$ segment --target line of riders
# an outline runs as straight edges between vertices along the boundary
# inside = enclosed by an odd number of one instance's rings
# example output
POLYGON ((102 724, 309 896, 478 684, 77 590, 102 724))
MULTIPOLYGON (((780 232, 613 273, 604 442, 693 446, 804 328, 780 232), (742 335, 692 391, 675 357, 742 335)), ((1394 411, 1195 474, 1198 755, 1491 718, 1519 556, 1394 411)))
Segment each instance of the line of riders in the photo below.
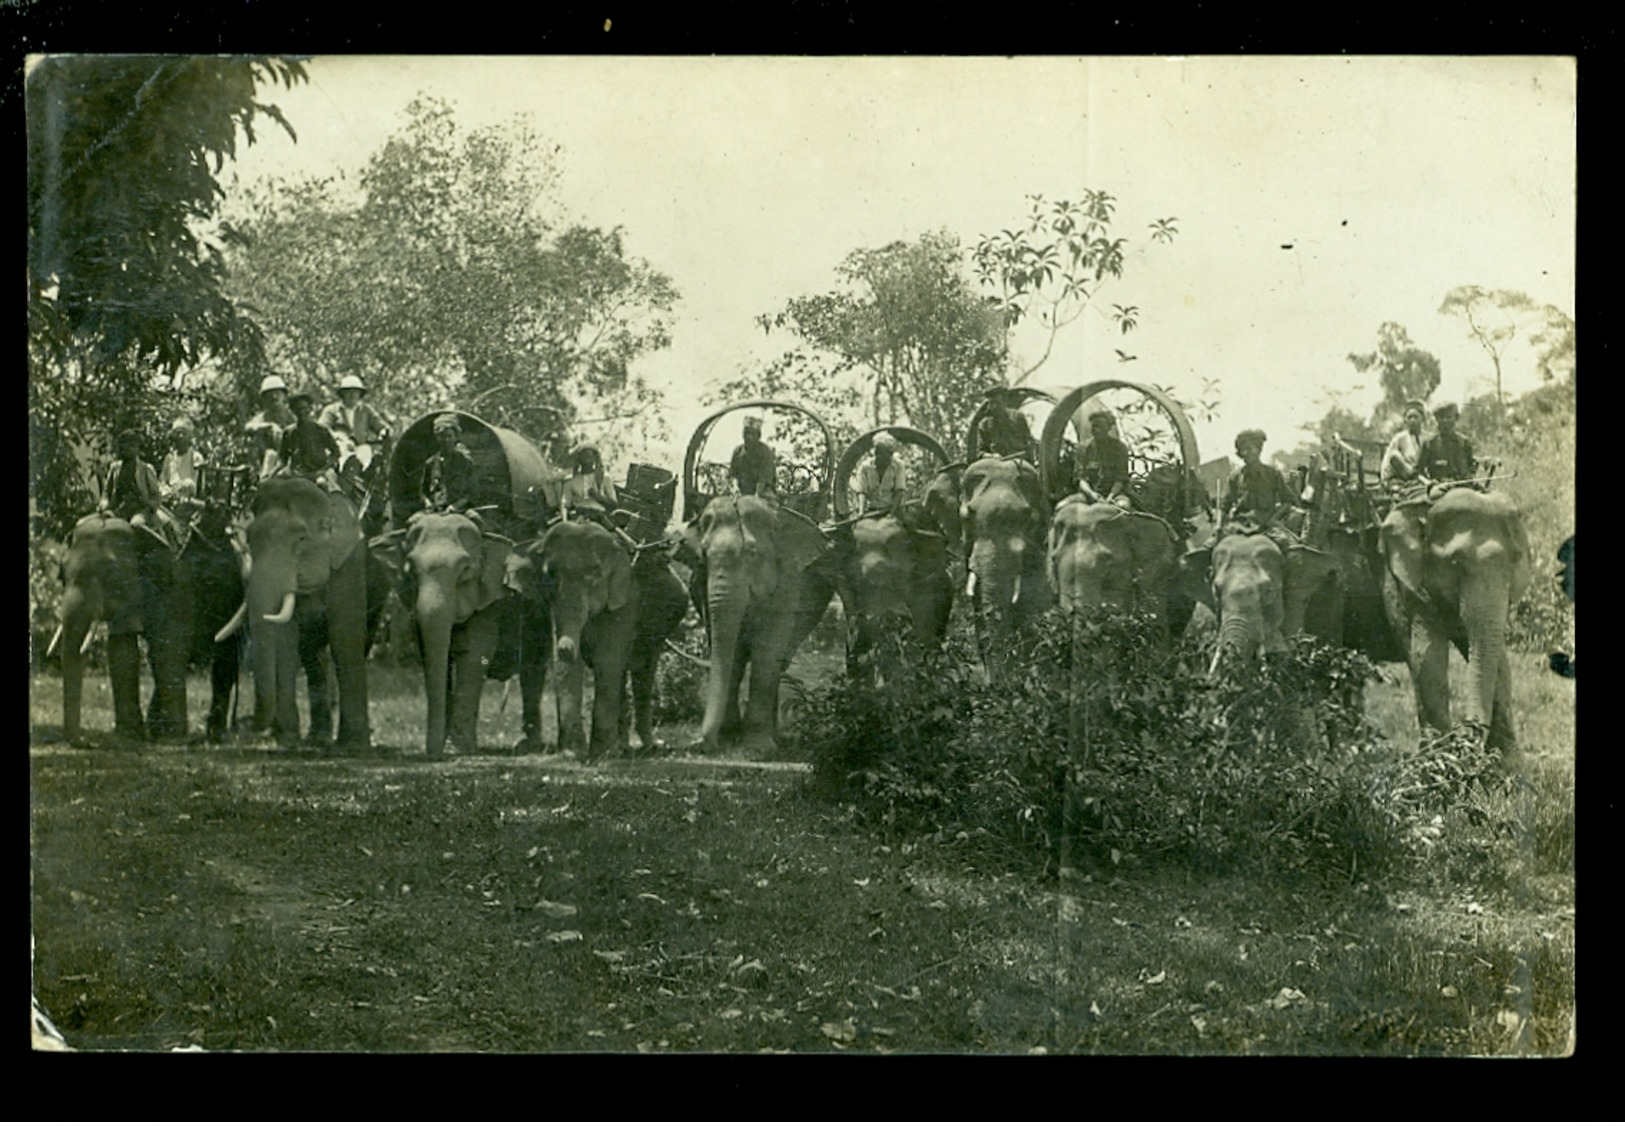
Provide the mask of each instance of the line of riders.
MULTIPOLYGON (((349 498, 359 514, 386 491, 381 484, 393 431, 387 419, 365 401, 366 387, 353 375, 339 384, 339 399, 317 413, 309 392, 290 393, 283 379, 271 375, 261 384, 259 410, 243 428, 258 456, 258 466, 213 467, 200 458, 191 421, 177 418, 159 469, 142 460, 138 432, 119 434, 116 460, 104 478, 99 510, 153 534, 136 536, 138 553, 178 552, 190 535, 232 536, 254 477, 299 476, 349 498), (230 487, 216 488, 223 472, 230 487)), ((1349 525, 1352 508, 1364 504, 1357 523, 1372 528, 1392 507, 1408 508, 1420 522, 1430 502, 1454 487, 1484 488, 1484 467, 1474 460, 1471 442, 1456 430, 1459 411, 1450 403, 1433 410, 1438 432, 1423 438, 1424 404, 1411 401, 1404 410, 1404 428, 1393 437, 1382 457, 1378 489, 1368 491, 1357 451, 1344 447, 1353 458, 1321 458, 1292 479, 1261 459, 1267 436, 1259 429, 1238 433, 1234 446, 1243 463, 1225 479, 1216 508, 1201 489, 1198 501, 1214 519, 1214 531, 1193 553, 1209 553, 1225 535, 1262 533, 1284 549, 1298 543, 1314 546, 1316 523, 1329 515, 1349 525)), ((1155 472, 1135 475, 1129 447, 1115 433, 1116 417, 1099 409, 1088 417, 1089 436, 1065 460, 1060 487, 1072 496, 1158 516, 1188 539, 1195 533, 1181 489, 1170 499, 1153 487, 1155 472)), ((449 410, 432 418, 433 445, 416 474, 415 509, 465 514, 481 524, 479 464, 464 439, 464 422, 449 410)), ((596 448, 583 444, 572 456, 569 475, 547 505, 544 524, 573 514, 603 525, 638 559, 645 547, 624 531, 636 498, 619 496, 596 448)), ((917 488, 898 455, 898 438, 882 430, 857 469, 851 517, 888 512, 913 499, 917 488)), ((977 454, 1037 464, 1037 444, 1008 387, 989 389, 974 437, 977 454)), ((726 468, 733 494, 771 498, 777 493, 778 454, 762 437, 762 418, 750 414, 726 468)), ((516 530, 492 525, 486 528, 504 535, 516 530)))

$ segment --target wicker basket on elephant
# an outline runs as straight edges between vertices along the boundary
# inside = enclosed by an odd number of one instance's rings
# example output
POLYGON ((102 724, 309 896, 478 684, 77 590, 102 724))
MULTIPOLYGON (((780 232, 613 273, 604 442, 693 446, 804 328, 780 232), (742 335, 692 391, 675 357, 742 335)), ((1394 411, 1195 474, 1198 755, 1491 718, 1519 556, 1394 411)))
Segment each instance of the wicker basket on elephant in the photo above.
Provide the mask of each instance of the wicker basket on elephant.
POLYGON ((475 467, 476 483, 471 495, 471 508, 495 508, 499 523, 510 526, 526 524, 541 525, 548 511, 557 506, 557 472, 538 448, 517 432, 492 425, 468 413, 436 411, 415 421, 401 435, 393 453, 388 475, 391 525, 403 528, 411 515, 423 509, 422 482, 425 464, 438 447, 432 430, 435 418, 451 412, 460 422, 460 440, 468 449, 475 467))
POLYGON ((917 465, 911 474, 907 466, 904 471, 914 478, 904 488, 905 497, 915 498, 922 492, 934 471, 948 465, 952 460, 943 446, 929 433, 907 426, 886 426, 866 432, 851 443, 836 464, 833 485, 833 511, 835 520, 842 521, 861 514, 850 511, 850 479, 864 457, 870 453, 877 438, 888 433, 901 445, 915 448, 924 454, 923 471, 917 465))
POLYGON ((1053 502, 1074 490, 1075 482, 1063 450, 1066 426, 1078 427, 1078 419, 1089 403, 1104 392, 1120 390, 1133 392, 1167 418, 1172 428, 1171 440, 1178 452, 1168 457, 1149 456, 1141 452, 1130 450, 1130 492, 1140 509, 1164 518, 1176 527, 1187 517, 1202 509, 1205 493, 1198 477, 1200 459, 1195 435, 1184 412, 1174 400, 1153 386, 1122 380, 1112 379, 1091 382, 1068 392, 1059 399, 1045 423, 1039 443, 1039 469, 1045 493, 1053 502))
POLYGON ((688 445, 683 466, 683 521, 695 520, 713 498, 733 492, 728 460, 732 450, 710 450, 710 441, 722 419, 734 414, 773 413, 776 433, 768 444, 776 448, 776 494, 780 504, 818 523, 827 517, 836 458, 833 437, 826 422, 812 410, 790 401, 759 400, 730 405, 708 416, 698 425, 688 445))

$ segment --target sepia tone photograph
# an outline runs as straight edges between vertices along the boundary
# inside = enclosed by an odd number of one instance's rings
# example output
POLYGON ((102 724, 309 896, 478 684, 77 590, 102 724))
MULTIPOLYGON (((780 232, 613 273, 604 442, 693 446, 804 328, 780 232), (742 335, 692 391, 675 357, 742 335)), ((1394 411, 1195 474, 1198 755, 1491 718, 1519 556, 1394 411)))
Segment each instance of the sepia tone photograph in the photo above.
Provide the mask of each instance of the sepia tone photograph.
POLYGON ((24 68, 28 158, 29 723, 33 1046, 35 1051, 1464 1057, 1574 1054, 1576 59, 1532 56, 529 57, 30 55, 24 68))

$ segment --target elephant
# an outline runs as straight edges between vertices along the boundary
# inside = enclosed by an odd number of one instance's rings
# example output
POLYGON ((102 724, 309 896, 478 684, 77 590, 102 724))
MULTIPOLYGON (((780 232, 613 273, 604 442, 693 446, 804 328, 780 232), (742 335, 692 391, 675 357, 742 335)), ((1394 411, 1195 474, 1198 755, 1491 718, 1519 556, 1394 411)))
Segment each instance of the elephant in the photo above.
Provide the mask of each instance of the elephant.
POLYGON ((470 753, 477 748, 476 728, 483 683, 506 662, 504 639, 518 651, 525 747, 540 750, 540 698, 545 669, 547 619, 541 606, 524 606, 508 597, 515 589, 509 578, 516 547, 511 539, 487 531, 470 515, 450 511, 414 513, 404 528, 376 538, 372 543, 398 576, 400 599, 412 610, 417 627, 427 700, 425 754, 432 759, 443 755, 448 738, 457 749, 470 753))
POLYGON ((207 509, 178 552, 156 540, 140 546, 137 537, 154 535, 119 518, 96 514, 81 519, 71 533, 62 566, 64 586, 60 628, 48 651, 61 650, 64 689, 64 735, 71 743, 80 741, 85 650, 95 621, 108 622, 108 660, 115 715, 115 736, 129 741, 184 737, 187 733, 186 671, 193 658, 211 660, 211 700, 205 727, 207 739, 222 738, 239 672, 240 648, 235 639, 212 640, 243 598, 242 560, 228 536, 224 509, 207 509), (154 687, 145 722, 139 704, 140 639, 144 634, 154 687))
POLYGON ((550 604, 560 749, 585 749, 592 759, 627 745, 626 683, 630 679, 637 733, 646 752, 656 747, 652 722, 656 665, 665 641, 676 629, 686 612, 688 593, 660 554, 642 552, 635 558, 620 536, 592 520, 566 520, 554 524, 536 541, 519 549, 509 570, 509 582, 532 602, 550 604), (583 730, 581 699, 584 665, 593 669, 595 688, 590 745, 583 730))
POLYGON ((1418 504, 1396 504, 1379 528, 1379 540, 1386 566, 1383 577, 1383 600, 1393 632, 1407 642, 1407 656, 1421 724, 1440 731, 1451 727, 1448 675, 1449 647, 1453 643, 1468 662, 1470 687, 1466 710, 1469 721, 1488 726, 1487 746, 1509 752, 1517 747, 1512 711, 1510 662, 1505 648, 1510 606, 1528 589, 1532 566, 1528 538, 1519 509, 1506 495, 1454 488, 1425 510, 1418 504))
POLYGON ((885 631, 901 623, 921 646, 941 646, 950 618, 955 584, 950 572, 946 534, 922 524, 918 506, 905 503, 889 514, 861 518, 836 532, 837 585, 848 630, 848 666, 855 669, 885 631))
MULTIPOLYGON (((1209 672, 1216 672, 1227 657, 1249 662, 1261 653, 1285 651, 1289 638, 1305 631, 1332 643, 1342 643, 1344 610, 1342 566, 1336 554, 1304 545, 1293 545, 1285 549, 1267 535, 1238 533, 1222 536, 1211 551, 1210 598, 1219 620, 1218 641, 1209 672)), ((1186 557, 1186 565, 1200 567, 1206 552, 1198 551, 1186 557)))
POLYGON ((1047 575, 1052 593, 1063 610, 1088 612, 1108 608, 1148 613, 1164 623, 1171 638, 1180 635, 1189 621, 1195 605, 1176 582, 1182 542, 1168 522, 1150 513, 1127 511, 1113 503, 1093 502, 1079 493, 1058 503, 1050 524, 1047 557, 1047 575))
POLYGON ((768 499, 749 496, 716 497, 683 531, 683 551, 697 562, 691 592, 706 621, 711 653, 700 743, 708 753, 717 750, 725 733, 738 732, 739 742, 748 747, 775 744, 779 680, 795 652, 825 613, 836 586, 828 539, 812 521, 768 499), (739 709, 739 690, 748 664, 751 690, 743 716, 739 709))
MULTIPOLYGON (((368 603, 367 557, 357 516, 348 500, 300 477, 271 477, 262 482, 254 495, 247 532, 249 556, 243 612, 251 630, 255 684, 254 726, 288 745, 298 741, 299 727, 295 691, 295 669, 305 667, 312 691, 311 740, 325 744, 332 728, 326 714, 326 672, 312 673, 322 667, 320 653, 331 650, 339 695, 338 749, 362 753, 370 747, 366 668, 368 603)), ((242 620, 241 616, 221 634, 229 633, 242 620)))
POLYGON ((1045 574, 1045 546, 1050 514, 1035 466, 1023 459, 984 456, 957 473, 958 509, 945 512, 946 486, 956 475, 952 468, 941 471, 928 487, 924 508, 944 527, 950 551, 965 544, 967 572, 966 591, 975 609, 978 639, 986 670, 991 677, 1003 670, 1003 653, 1014 633, 1032 623, 1051 606, 1051 593, 1045 574))

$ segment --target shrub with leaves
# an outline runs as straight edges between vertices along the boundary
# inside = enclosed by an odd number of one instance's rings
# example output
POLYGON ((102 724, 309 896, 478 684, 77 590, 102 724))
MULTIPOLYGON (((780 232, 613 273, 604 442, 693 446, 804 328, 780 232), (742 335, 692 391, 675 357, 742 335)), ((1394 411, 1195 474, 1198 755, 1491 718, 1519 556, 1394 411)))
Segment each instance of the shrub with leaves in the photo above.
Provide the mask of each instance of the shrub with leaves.
POLYGON ((1207 651, 1195 640, 1169 646, 1153 620, 1131 614, 1084 622, 1056 612, 1022 640, 1015 673, 989 686, 953 642, 940 654, 898 648, 879 657, 884 676, 853 675, 812 696, 802 715, 801 738, 814 759, 816 784, 897 836, 964 833, 1007 865, 1022 858, 1053 868, 1171 860, 1202 868, 1261 865, 1363 874, 1427 850, 1424 831, 1441 804, 1460 802, 1489 776, 1489 760, 1442 742, 1407 756, 1373 730, 1363 716, 1364 687, 1375 671, 1362 655, 1301 637, 1292 650, 1218 682, 1206 676, 1207 651))

